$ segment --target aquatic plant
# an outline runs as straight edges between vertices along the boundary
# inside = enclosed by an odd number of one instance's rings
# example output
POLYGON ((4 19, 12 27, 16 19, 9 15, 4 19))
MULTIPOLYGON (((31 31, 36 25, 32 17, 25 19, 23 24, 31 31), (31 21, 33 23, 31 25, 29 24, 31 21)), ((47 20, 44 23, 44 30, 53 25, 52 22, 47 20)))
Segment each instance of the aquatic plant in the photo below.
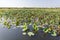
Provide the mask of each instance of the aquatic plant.
POLYGON ((12 24, 16 26, 18 26, 23 25, 22 29, 23 33, 21 34, 25 35, 28 34, 29 36, 33 36, 40 30, 41 30, 45 33, 49 33, 53 36, 56 36, 60 34, 59 32, 60 30, 57 29, 60 29, 60 25, 59 27, 60 23, 60 11, 58 11, 56 9, 55 9, 53 10, 55 10, 56 10, 57 11, 55 11, 52 10, 54 9, 16 9, 17 10, 12 9, 14 10, 10 9, 7 9, 9 10, 4 10, 0 11, 0 20, 3 16, 4 19, 3 23, 9 30, 11 28, 12 24), (30 30, 29 25, 32 24, 32 28, 30 32, 30 30), (10 21, 8 21, 9 18, 10 21), (48 10, 49 10, 49 11, 48 12, 48 10), (32 31, 32 29, 33 29, 33 30, 32 31), (57 33, 58 33, 58 34, 57 35, 57 33))

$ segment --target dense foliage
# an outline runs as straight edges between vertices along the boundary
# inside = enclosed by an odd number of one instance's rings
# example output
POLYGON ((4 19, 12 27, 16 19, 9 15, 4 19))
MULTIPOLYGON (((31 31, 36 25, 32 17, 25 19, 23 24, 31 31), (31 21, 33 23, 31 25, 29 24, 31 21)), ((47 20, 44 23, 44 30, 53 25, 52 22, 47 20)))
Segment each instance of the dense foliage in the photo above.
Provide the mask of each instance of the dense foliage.
POLYGON ((1 10, 0 8, 0 19, 1 19, 1 22, 2 20, 4 21, 2 22, 7 28, 11 28, 12 25, 16 25, 16 28, 17 26, 23 25, 23 27, 22 28, 23 30, 22 30, 23 31, 23 35, 25 35, 28 34, 29 36, 32 36, 35 35, 40 30, 44 31, 45 33, 50 33, 52 36, 57 36, 57 35, 60 35, 60 11, 59 11, 60 9, 43 9, 41 8, 41 9, 39 8, 39 9, 34 9, 32 8, 32 9, 7 9, 7 10, 4 10, 4 9, 1 10), (32 25, 32 29, 30 30, 29 25, 32 25), (3 19, 4 19, 4 20, 3 19))

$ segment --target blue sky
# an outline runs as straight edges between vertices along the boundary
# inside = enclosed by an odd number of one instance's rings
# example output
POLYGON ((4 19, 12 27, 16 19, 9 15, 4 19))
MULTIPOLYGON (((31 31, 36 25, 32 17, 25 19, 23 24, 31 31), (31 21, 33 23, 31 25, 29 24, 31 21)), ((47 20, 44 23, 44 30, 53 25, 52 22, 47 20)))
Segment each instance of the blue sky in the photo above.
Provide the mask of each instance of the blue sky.
POLYGON ((60 0, 0 0, 0 7, 60 7, 60 0))

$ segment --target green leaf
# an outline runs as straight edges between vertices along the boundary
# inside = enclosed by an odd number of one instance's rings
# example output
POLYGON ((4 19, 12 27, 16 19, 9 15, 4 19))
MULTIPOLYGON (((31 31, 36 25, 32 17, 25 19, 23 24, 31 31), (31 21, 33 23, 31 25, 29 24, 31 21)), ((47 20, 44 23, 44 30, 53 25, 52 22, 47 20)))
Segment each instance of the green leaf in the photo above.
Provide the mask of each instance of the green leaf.
POLYGON ((49 30, 48 28, 44 28, 43 30, 46 34, 47 32, 48 34, 49 30))
POLYGON ((10 22, 5 21, 4 24, 9 30, 11 27, 9 23, 10 22))
POLYGON ((20 24, 19 21, 16 21, 16 26, 18 26, 20 24))
POLYGON ((53 36, 57 36, 57 34, 54 30, 51 34, 53 36))
POLYGON ((38 31, 39 30, 38 26, 34 23, 33 25, 33 29, 36 31, 38 31))
POLYGON ((25 23, 23 27, 22 31, 24 31, 28 30, 27 24, 25 23))

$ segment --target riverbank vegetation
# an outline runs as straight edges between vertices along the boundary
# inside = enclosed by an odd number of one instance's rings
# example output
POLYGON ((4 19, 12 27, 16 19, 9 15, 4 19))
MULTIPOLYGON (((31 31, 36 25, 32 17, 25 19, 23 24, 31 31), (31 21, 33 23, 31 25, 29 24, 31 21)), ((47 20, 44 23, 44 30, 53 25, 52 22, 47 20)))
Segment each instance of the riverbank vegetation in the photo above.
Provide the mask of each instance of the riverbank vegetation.
POLYGON ((23 28, 23 35, 28 34, 30 36, 36 35, 35 34, 39 31, 37 30, 41 30, 45 32, 45 33, 49 33, 53 36, 55 36, 60 35, 60 8, 20 8, 22 9, 18 8, 20 9, 0 9, 0 15, 1 23, 2 23, 9 29, 10 29, 12 25, 16 25, 16 27, 22 25, 23 25, 22 30, 23 28), (32 25, 32 29, 31 30, 33 31, 30 31, 29 26, 30 25, 32 25), (3 23, 2 21, 3 19, 3 23))

